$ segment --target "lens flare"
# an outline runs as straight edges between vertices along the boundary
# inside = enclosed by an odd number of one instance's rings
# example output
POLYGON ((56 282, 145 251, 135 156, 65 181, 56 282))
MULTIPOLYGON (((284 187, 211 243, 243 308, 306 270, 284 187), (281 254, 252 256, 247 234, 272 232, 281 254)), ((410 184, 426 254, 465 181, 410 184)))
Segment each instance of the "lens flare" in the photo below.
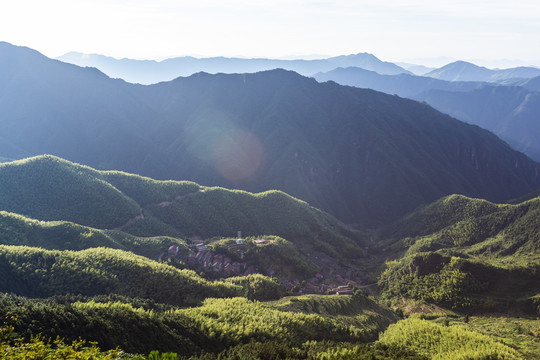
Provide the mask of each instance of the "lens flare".
POLYGON ((230 181, 239 182, 248 180, 254 176, 262 163, 263 157, 263 146, 256 136, 249 132, 241 130, 234 130, 223 134, 219 140, 215 145, 214 150, 214 165, 217 171, 224 177, 230 181))

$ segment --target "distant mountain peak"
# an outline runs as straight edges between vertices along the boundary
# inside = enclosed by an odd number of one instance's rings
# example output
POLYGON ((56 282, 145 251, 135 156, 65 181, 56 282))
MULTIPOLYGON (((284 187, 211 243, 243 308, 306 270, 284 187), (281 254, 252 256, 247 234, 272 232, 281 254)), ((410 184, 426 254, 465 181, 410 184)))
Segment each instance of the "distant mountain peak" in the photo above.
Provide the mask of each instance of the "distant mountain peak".
POLYGON ((457 61, 453 62, 446 65, 440 68, 440 69, 459 68, 461 68, 482 69, 491 71, 491 70, 485 67, 474 64, 473 63, 461 60, 457 61))
POLYGON ((451 63, 427 73, 425 76, 448 81, 489 81, 494 72, 495 71, 468 62, 459 60, 451 63))

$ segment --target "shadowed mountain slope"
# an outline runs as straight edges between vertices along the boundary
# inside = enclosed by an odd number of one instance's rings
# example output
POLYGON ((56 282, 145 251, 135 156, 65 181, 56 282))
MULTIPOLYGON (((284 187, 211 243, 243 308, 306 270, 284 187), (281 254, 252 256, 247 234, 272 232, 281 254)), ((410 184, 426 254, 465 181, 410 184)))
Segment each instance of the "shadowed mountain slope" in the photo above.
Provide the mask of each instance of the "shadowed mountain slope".
POLYGON ((147 168, 159 163, 159 159, 155 155, 155 139, 152 126, 161 116, 126 91, 130 85, 120 80, 112 80, 94 68, 82 68, 47 58, 36 51, 0 42, 0 107, 2 115, 2 131, 0 135, 0 153, 3 157, 15 159, 47 153, 51 153, 64 158, 92 165, 101 168, 120 168, 132 172, 141 172, 143 168, 147 168), (122 160, 118 160, 114 154, 121 154, 122 160))
POLYGON ((396 94, 403 97, 413 97, 418 94, 430 90, 469 91, 487 84, 482 82, 464 81, 447 81, 425 76, 417 76, 409 74, 385 75, 355 67, 338 68, 328 72, 315 74, 313 77, 318 81, 334 81, 342 85, 354 86, 361 88, 367 88, 391 94, 396 94))
POLYGON ((466 122, 480 126, 493 132, 511 145, 515 149, 523 152, 535 160, 540 162, 540 116, 540 92, 528 90, 522 87, 514 86, 487 86, 469 91, 455 91, 431 90, 413 97, 419 100, 425 101, 437 109, 466 122))
POLYGON ((540 158, 540 143, 536 140, 540 137, 538 116, 540 109, 540 98, 537 92, 540 82, 540 77, 523 80, 510 80, 503 82, 504 86, 495 86, 485 82, 469 81, 445 81, 427 77, 414 76, 406 74, 394 75, 382 75, 369 71, 357 68, 339 68, 329 72, 316 74, 315 78, 319 81, 333 80, 340 84, 364 88, 368 88, 387 93, 424 101, 441 111, 468 123, 478 125, 493 132, 507 142, 515 149, 524 153, 539 162, 540 158))
MULTIPOLYGON (((29 49, 14 47, 3 43, 0 50, 2 66, 0 76, 8 80, 9 86, 0 90, 0 104, 6 131, 1 134, 0 157, 16 158, 49 153, 101 169, 114 169, 137 173, 159 179, 180 179, 256 192, 277 188, 324 210, 349 223, 380 224, 396 218, 423 203, 427 203, 447 194, 458 193, 500 201, 516 198, 540 187, 539 165, 511 149, 489 132, 457 121, 417 102, 368 90, 318 82, 289 71, 275 70, 252 74, 214 75, 203 73, 150 86, 134 85, 110 79, 94 69, 83 69, 47 58, 29 49)), ((130 205, 130 215, 139 208, 130 205)))
POLYGON ((516 80, 510 80, 507 82, 503 82, 500 84, 506 84, 510 85, 523 87, 529 90, 534 91, 540 91, 540 76, 539 76, 532 78, 528 79, 516 80))
POLYGON ((165 126, 171 129, 168 152, 171 156, 169 168, 180 171, 173 177, 190 180, 207 179, 225 186, 257 191, 267 188, 282 189, 349 222, 360 222, 364 219, 382 222, 404 213, 416 205, 431 201, 445 194, 460 193, 483 197, 496 201, 503 201, 521 186, 532 190, 538 186, 537 166, 489 133, 477 127, 468 126, 419 103, 369 90, 349 88, 332 83, 320 84, 291 72, 277 71, 243 75, 209 75, 204 73, 140 89, 143 97, 154 107, 185 116, 171 118, 165 126), (523 175, 509 175, 516 171, 524 171, 523 175), (512 189, 514 180, 522 184, 512 189), (505 186, 495 185, 504 180, 505 186))

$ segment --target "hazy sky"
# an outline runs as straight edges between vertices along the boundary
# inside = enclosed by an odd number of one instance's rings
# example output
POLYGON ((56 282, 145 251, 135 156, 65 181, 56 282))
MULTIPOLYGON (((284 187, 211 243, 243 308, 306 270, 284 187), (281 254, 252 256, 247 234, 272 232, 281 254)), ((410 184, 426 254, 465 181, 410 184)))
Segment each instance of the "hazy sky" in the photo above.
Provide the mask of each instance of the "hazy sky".
POLYGON ((53 58, 69 51, 102 54, 117 57, 156 59, 180 55, 267 57, 303 56, 316 54, 330 56, 363 52, 369 52, 384 60, 397 61, 444 56, 462 59, 520 59, 540 66, 540 0, 443 1, 433 0, 339 0, 335 1, 271 0, 143 0, 3 0, 0 4, 0 40, 31 47, 53 58))

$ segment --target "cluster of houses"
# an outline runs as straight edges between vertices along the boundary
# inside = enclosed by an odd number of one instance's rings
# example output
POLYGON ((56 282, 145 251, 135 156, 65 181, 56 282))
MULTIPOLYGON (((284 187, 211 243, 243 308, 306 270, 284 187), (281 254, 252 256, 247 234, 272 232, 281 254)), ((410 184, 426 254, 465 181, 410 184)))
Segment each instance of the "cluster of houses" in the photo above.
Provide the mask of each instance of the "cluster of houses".
POLYGON ((301 289, 301 292, 305 294, 326 294, 349 295, 353 294, 353 288, 358 287, 364 287, 360 286, 369 280, 370 273, 354 270, 349 267, 345 267, 338 264, 336 260, 324 253, 320 252, 316 252, 310 255, 310 260, 318 266, 320 270, 314 277, 307 279, 301 289))
MULTIPOLYGON (((246 276, 258 272, 255 266, 242 261, 233 261, 230 257, 220 254, 215 254, 207 250, 205 245, 203 243, 199 243, 194 246, 195 252, 192 252, 188 255, 187 262, 188 267, 193 268, 199 268, 204 271, 212 271, 220 273, 225 277, 236 276, 246 276)), ((229 251, 235 253, 240 258, 242 258, 245 251, 245 246, 239 237, 236 243, 229 246, 229 251)))
POLYGON ((303 294, 327 294, 348 295, 352 295, 354 290, 350 287, 354 287, 358 286, 358 283, 352 280, 345 281, 339 274, 334 277, 335 284, 334 285, 330 285, 325 281, 326 277, 321 273, 317 273, 313 278, 308 279, 305 283, 301 288, 299 292, 303 294), (335 286, 337 284, 348 284, 346 285, 341 285, 335 286))
MULTIPOLYGON (((315 253, 309 257, 322 270, 313 277, 304 281, 297 291, 302 294, 324 294, 353 295, 353 289, 366 281, 367 274, 358 273, 349 268, 343 267, 336 263, 336 260, 323 253, 315 253)), ((187 256, 186 263, 187 267, 198 271, 213 272, 218 273, 221 277, 244 276, 259 272, 257 267, 242 260, 246 251, 246 247, 239 232, 238 238, 235 243, 228 245, 228 251, 235 259, 225 255, 209 251, 200 238, 187 256)), ((300 285, 299 280, 280 276, 272 266, 268 269, 262 269, 266 275, 279 277, 279 281, 287 288, 293 288, 300 285)), ((165 260, 171 257, 179 258, 179 246, 171 245, 166 253, 159 258, 165 260)), ((258 239, 253 241, 257 245, 264 245, 273 240, 258 239)))

